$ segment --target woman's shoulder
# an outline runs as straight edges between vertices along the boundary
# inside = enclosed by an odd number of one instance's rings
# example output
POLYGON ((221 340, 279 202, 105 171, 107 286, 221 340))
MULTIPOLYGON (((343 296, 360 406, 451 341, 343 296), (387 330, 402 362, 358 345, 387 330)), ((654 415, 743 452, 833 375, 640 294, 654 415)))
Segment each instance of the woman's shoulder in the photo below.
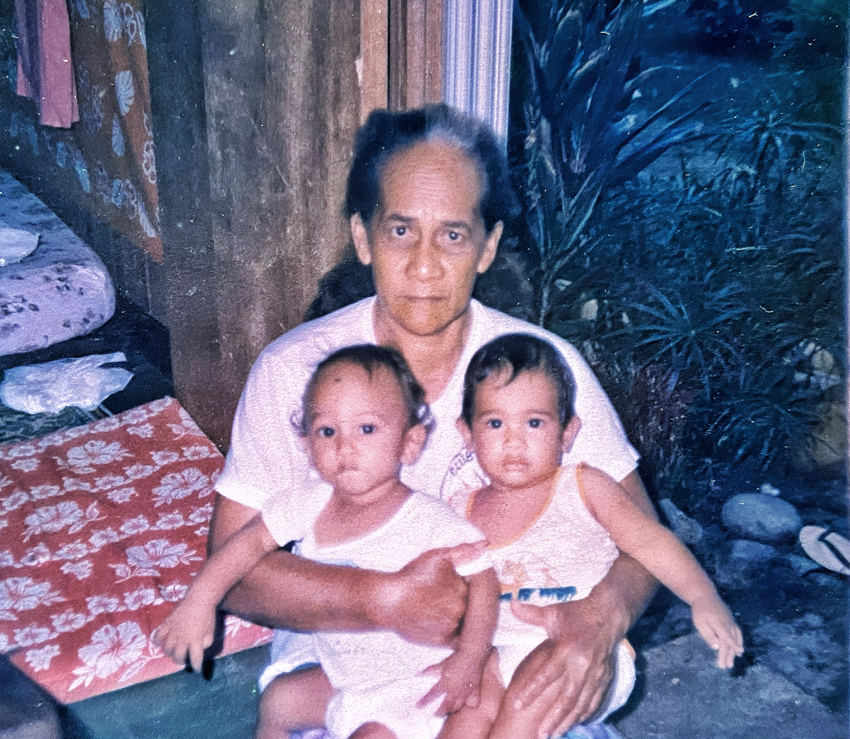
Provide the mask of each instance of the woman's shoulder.
MULTIPOLYGON (((279 409, 283 403, 290 410, 299 406, 304 389, 317 365, 332 352, 344 346, 357 343, 367 343, 371 341, 371 299, 366 299, 334 313, 298 326, 277 338, 265 347, 254 362, 248 377, 243 394, 244 400, 260 399, 259 405, 271 403, 279 409)), ((257 402, 251 405, 256 412, 257 402)))

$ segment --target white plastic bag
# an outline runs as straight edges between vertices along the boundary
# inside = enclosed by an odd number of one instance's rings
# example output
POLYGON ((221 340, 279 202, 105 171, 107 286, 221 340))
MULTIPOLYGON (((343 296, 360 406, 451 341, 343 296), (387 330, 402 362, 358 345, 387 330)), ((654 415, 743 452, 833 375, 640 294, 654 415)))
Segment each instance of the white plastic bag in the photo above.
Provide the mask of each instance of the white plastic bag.
POLYGON ((112 394, 125 388, 133 376, 128 370, 117 368, 102 368, 103 364, 127 361, 124 352, 117 352, 112 354, 94 355, 73 359, 62 359, 36 365, 22 366, 6 370, 4 379, 0 386, 0 400, 13 409, 31 414, 44 413, 54 414, 71 405, 89 411, 93 410, 112 394))

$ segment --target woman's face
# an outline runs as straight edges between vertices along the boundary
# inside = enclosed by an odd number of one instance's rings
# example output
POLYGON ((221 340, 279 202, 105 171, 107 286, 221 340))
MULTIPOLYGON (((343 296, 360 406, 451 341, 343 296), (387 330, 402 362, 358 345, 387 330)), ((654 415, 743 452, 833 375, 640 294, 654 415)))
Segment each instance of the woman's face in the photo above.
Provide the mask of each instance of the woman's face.
POLYGON ((444 143, 420 143, 393 156, 386 164, 381 183, 381 203, 367 229, 357 215, 352 218, 352 234, 359 259, 365 264, 372 264, 380 310, 395 328, 417 336, 430 336, 438 334, 464 315, 468 308, 476 275, 486 270, 493 260, 502 230, 500 221, 488 235, 480 215, 482 184, 477 165, 456 148, 444 143))

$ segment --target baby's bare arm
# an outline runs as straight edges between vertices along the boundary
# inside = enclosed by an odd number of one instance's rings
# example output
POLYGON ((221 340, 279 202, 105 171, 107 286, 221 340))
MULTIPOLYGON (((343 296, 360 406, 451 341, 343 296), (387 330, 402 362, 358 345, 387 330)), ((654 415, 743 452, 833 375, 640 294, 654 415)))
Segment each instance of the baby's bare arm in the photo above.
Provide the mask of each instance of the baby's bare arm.
POLYGON ((620 550, 628 554, 641 563, 661 582, 692 607, 694 622, 699 632, 718 653, 718 666, 730 667, 735 656, 743 652, 742 635, 730 611, 718 596, 715 586, 690 552, 673 533, 635 506, 620 485, 600 470, 587 466, 579 468, 579 484, 590 512, 608 531, 620 550))
POLYGON ((267 554, 278 546, 258 514, 229 538, 220 549, 205 562, 190 586, 186 595, 154 633, 153 638, 166 654, 179 664, 184 664, 187 657, 194 670, 200 670, 204 652, 213 642, 216 608, 228 591, 240 580, 267 554))
POLYGON ((446 694, 439 710, 443 714, 453 713, 465 705, 474 708, 479 704, 482 677, 492 646, 492 641, 498 617, 500 587, 495 572, 492 568, 466 578, 469 590, 467 611, 461 632, 457 640, 455 652, 437 665, 432 666, 429 671, 440 672, 440 679, 420 701, 418 705, 423 706, 441 694, 446 694))
POLYGON ((733 667, 735 657, 743 654, 743 637, 741 631, 729 609, 716 594, 712 597, 708 597, 703 601, 691 602, 693 621, 698 631, 703 638, 717 653, 717 666, 724 669, 733 667))
POLYGON ((484 664, 489 653, 498 618, 499 604, 501 589, 494 569, 490 568, 466 578, 469 587, 468 606, 463 626, 459 638, 458 651, 474 655, 484 664))

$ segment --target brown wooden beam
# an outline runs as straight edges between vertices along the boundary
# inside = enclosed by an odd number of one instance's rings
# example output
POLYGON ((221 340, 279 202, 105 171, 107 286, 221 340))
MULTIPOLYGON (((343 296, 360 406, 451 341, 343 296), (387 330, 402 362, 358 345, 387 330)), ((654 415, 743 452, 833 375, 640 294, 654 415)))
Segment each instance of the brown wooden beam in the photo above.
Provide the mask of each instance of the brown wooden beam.
POLYGON ((389 0, 390 12, 389 35, 389 101, 391 109, 400 110, 418 107, 427 103, 439 102, 443 99, 442 80, 443 36, 443 0, 389 0))
POLYGON ((158 158, 166 267, 170 276, 169 309, 174 378, 177 396, 207 434, 222 448, 227 448, 235 404, 253 361, 266 344, 298 323, 316 292, 318 279, 336 262, 349 237, 341 208, 353 137, 360 120, 361 102, 356 70, 361 38, 359 3, 341 0, 303 0, 268 4, 262 0, 212 0, 148 0, 161 16, 157 48, 171 54, 176 63, 159 65, 160 94, 154 96, 154 126, 159 151, 169 154, 158 158), (180 33, 196 34, 195 53, 188 61, 176 45, 180 33), (180 105, 180 90, 190 95, 192 104, 180 105), (196 15, 197 27, 185 22, 196 15))
POLYGON ((436 103, 444 100, 443 87, 443 63, 444 55, 443 26, 443 0, 426 0, 425 5, 426 12, 424 21, 425 32, 424 96, 423 103, 436 103))
POLYGON ((389 59, 389 0, 361 0, 360 41, 360 54, 361 124, 372 110, 388 108, 389 59))

